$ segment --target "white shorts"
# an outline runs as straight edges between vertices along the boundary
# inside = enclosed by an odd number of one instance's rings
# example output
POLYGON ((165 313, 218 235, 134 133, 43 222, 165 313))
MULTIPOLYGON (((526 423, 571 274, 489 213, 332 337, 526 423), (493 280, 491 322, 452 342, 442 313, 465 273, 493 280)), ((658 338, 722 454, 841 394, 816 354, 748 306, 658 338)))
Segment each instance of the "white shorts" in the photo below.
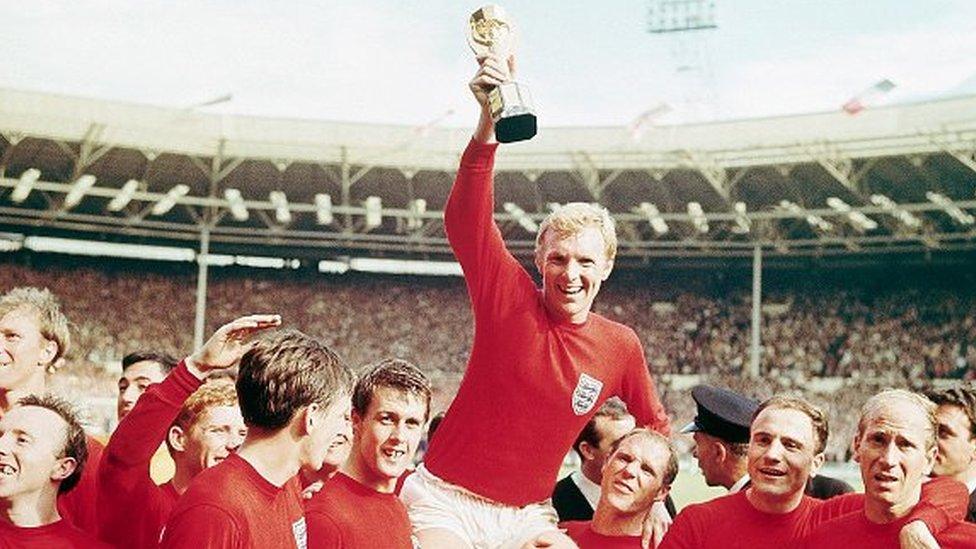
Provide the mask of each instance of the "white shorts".
POLYGON ((422 464, 405 481, 399 496, 407 508, 415 533, 434 528, 448 530, 467 542, 474 549, 516 549, 544 532, 557 530, 558 518, 550 500, 518 507, 502 504, 477 495, 459 486, 452 484, 433 475, 422 464))

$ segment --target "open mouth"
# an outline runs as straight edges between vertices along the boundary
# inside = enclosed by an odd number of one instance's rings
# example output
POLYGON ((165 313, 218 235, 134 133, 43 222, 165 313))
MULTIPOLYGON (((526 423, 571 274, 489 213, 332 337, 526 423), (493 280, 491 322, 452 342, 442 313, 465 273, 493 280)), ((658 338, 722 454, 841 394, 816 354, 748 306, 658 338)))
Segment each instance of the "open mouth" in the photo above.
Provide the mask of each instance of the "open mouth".
POLYGON ((898 478, 892 475, 887 474, 883 473, 876 473, 873 478, 880 483, 890 483, 897 482, 898 478))
POLYGON ((16 472, 16 468, 9 464, 0 464, 0 476, 13 476, 16 472))
POLYGON ((396 460, 402 458, 406 453, 405 451, 396 449, 385 449, 381 451, 383 455, 392 460, 396 460))
POLYGON ((583 287, 580 285, 569 286, 559 287, 560 292, 568 296, 575 296, 583 293, 583 287))
POLYGON ((634 493, 634 488, 628 484, 622 481, 614 481, 614 486, 619 490, 626 493, 634 493))
POLYGON ((777 478, 786 476, 786 471, 784 471, 772 468, 760 468, 759 471, 764 476, 777 478))

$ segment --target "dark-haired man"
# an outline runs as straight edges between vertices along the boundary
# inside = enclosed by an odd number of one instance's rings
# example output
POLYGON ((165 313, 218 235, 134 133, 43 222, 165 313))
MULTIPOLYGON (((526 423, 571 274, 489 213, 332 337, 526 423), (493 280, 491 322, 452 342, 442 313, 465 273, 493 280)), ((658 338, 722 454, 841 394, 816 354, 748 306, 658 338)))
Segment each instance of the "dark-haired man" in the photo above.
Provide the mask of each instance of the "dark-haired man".
POLYGON ((69 493, 77 484, 81 476, 87 456, 87 447, 85 434, 70 406, 55 397, 28 396, 20 400, 18 406, 6 412, 0 420, 0 549, 90 548, 107 547, 61 518, 56 503, 59 494, 69 493))
POLYGON ((667 439, 655 432, 644 429, 638 429, 626 434, 615 442, 603 468, 601 494, 591 521, 568 522, 561 524, 580 549, 640 549, 644 520, 652 504, 665 499, 678 472, 678 464, 674 450, 667 439))
POLYGON ((953 388, 931 393, 929 396, 937 406, 936 415, 938 422, 938 451, 933 469, 933 475, 953 478, 965 484, 970 494, 966 521, 976 524, 976 388, 970 386, 953 388))
POLYGON ((369 368, 360 377, 354 389, 352 401, 353 440, 349 457, 342 467, 306 505, 310 549, 349 549, 380 547, 395 549, 410 549, 414 547, 412 529, 405 507, 395 493, 396 484, 411 463, 420 441, 428 417, 431 392, 430 381, 416 366, 404 360, 387 359, 369 368))
POLYGON ((203 347, 182 362, 161 382, 150 387, 141 397, 133 410, 123 418, 108 444, 99 471, 99 514, 101 539, 116 546, 137 549, 158 547, 161 531, 177 500, 197 474, 225 459, 239 447, 246 432, 233 383, 225 379, 215 379, 203 384, 207 378, 236 365, 247 347, 238 343, 251 334, 280 324, 280 317, 273 315, 254 315, 240 318, 219 328, 203 347), (150 475, 150 462, 154 452, 164 441, 175 464, 175 473, 171 481, 157 486, 150 475))
POLYGON ((122 372, 118 382, 117 416, 120 421, 134 406, 144 392, 153 384, 161 382, 177 365, 178 361, 173 357, 165 353, 153 351, 136 351, 123 357, 121 364, 122 372))
MULTIPOLYGON (((49 378, 63 362, 70 345, 68 322, 55 295, 50 290, 19 286, 0 296, 0 415, 7 413, 23 396, 47 394, 49 378)), ((98 493, 96 483, 97 468, 101 457, 103 445, 92 437, 86 437, 88 452, 87 464, 76 487, 57 498, 60 516, 92 536, 97 536, 96 498, 98 493)))
POLYGON ((593 512, 600 498, 604 463, 612 450, 616 441, 636 427, 635 420, 627 411, 625 406, 617 399, 610 399, 604 403, 579 434, 573 446, 581 461, 579 469, 557 482, 552 495, 552 502, 561 522, 572 521, 587 521, 593 517, 593 512))
POLYGON ((297 475, 302 466, 319 469, 338 432, 349 429, 349 398, 353 374, 335 353, 318 340, 293 330, 283 330, 246 344, 249 348, 241 359, 236 385, 241 411, 248 429, 247 437, 238 452, 196 476, 176 505, 164 530, 161 546, 165 548, 292 548, 307 546, 307 532, 297 475))

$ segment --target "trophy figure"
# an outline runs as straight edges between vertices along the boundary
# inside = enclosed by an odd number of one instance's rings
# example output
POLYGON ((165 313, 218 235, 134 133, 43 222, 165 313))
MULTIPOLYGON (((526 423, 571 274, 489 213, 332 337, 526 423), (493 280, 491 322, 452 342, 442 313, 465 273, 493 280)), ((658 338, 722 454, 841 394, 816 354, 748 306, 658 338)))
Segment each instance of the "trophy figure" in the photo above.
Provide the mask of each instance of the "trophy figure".
MULTIPOLYGON (((511 80, 511 74, 507 74, 508 80, 490 91, 488 97, 497 140, 502 143, 506 143, 531 139, 537 132, 537 120, 534 112, 530 93, 525 86, 511 80)), ((503 66, 507 67, 507 61, 514 51, 516 39, 514 25, 502 8, 495 5, 486 5, 475 11, 469 19, 468 43, 478 57, 494 54, 503 60, 503 66)))

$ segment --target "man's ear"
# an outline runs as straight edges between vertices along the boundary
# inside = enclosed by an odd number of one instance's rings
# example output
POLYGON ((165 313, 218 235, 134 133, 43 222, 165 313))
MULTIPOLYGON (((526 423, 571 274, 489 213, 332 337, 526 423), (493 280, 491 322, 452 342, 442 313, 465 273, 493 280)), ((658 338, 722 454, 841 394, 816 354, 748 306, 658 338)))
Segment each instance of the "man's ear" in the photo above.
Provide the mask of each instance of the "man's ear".
POLYGON ((852 459, 856 462, 860 463, 860 448, 859 437, 857 433, 855 433, 851 442, 852 459))
POLYGON ((664 501, 668 495, 671 487, 662 485, 658 492, 654 498, 654 502, 664 501))
POLYGON ((322 406, 318 403, 313 402, 303 409, 301 413, 301 420, 303 432, 304 435, 309 435, 315 431, 319 425, 319 420, 318 413, 322 406))
POLYGON ((48 373, 52 373, 57 370, 56 358, 59 348, 58 344, 53 340, 46 340, 40 355, 41 362, 40 365, 43 366, 48 373))
POLYGON ((815 476, 823 465, 825 461, 825 452, 821 452, 814 456, 811 467, 810 472, 810 476, 811 478, 815 476))
POLYGON ((77 467, 77 462, 75 458, 69 457, 65 457, 57 460, 50 477, 53 481, 59 482, 63 481, 72 475, 75 471, 77 467))
POLYGON ((167 434, 167 439, 172 450, 176 452, 182 452, 186 450, 186 434, 182 428, 177 425, 172 425, 167 434))
POLYGON ((606 281, 609 277, 612 272, 614 264, 614 259, 608 259, 606 267, 601 280, 606 281))
POLYGON ((925 474, 930 476, 934 466, 936 458, 938 451, 938 447, 935 443, 932 447, 926 450, 926 467, 925 474))
POLYGON ((583 459, 588 461, 592 461, 596 459, 596 448, 592 446, 588 441, 584 441, 580 443, 579 448, 580 453, 583 457, 583 459))

